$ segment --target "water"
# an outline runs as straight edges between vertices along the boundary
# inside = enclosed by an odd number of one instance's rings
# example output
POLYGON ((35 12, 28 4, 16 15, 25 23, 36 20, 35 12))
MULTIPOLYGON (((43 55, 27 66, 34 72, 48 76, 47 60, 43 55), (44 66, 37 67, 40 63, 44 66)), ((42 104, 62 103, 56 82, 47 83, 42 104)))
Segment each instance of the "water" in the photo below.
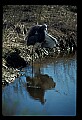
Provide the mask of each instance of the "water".
POLYGON ((36 62, 33 67, 33 76, 32 73, 32 67, 30 66, 25 67, 22 72, 22 76, 18 78, 12 83, 2 89, 2 114, 5 116, 75 116, 76 114, 76 98, 77 76, 77 68, 76 55, 69 54, 71 55, 61 56, 57 56, 54 58, 46 58, 43 60, 39 62, 36 62), (34 77, 33 79, 31 78, 34 77))

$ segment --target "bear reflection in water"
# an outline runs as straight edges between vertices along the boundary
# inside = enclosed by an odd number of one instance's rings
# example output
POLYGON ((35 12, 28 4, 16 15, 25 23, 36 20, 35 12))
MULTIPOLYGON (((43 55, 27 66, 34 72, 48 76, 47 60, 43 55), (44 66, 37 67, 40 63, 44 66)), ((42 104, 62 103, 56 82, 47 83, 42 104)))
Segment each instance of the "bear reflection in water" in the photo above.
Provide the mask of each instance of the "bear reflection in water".
POLYGON ((46 74, 44 75, 42 74, 40 74, 38 75, 33 78, 28 77, 26 78, 27 82, 27 90, 30 95, 33 99, 39 100, 42 104, 44 104, 46 100, 44 98, 45 90, 51 89, 55 87, 56 83, 52 80, 54 79, 50 77, 46 74))

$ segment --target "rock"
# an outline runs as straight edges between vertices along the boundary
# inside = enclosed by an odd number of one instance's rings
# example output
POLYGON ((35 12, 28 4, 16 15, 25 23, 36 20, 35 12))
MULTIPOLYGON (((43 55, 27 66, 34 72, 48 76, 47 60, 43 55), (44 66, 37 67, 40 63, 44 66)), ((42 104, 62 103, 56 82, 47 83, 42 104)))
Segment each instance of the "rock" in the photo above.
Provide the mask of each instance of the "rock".
POLYGON ((24 67, 28 64, 27 63, 22 57, 21 58, 18 51, 14 51, 16 52, 7 53, 7 55, 5 57, 7 67, 11 67, 16 68, 24 67))

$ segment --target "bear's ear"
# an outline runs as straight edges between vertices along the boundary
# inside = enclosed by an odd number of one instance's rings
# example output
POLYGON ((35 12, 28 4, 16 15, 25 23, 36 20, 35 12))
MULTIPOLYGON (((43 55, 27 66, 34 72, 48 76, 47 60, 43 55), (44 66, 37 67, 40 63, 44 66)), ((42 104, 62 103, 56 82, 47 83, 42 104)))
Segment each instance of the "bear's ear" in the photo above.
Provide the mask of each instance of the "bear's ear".
POLYGON ((47 28, 47 24, 42 25, 46 27, 44 28, 47 28))
POLYGON ((47 32, 47 25, 45 24, 44 23, 41 27, 42 30, 46 30, 47 32))
POLYGON ((46 32, 48 27, 46 24, 45 24, 44 24, 46 32))

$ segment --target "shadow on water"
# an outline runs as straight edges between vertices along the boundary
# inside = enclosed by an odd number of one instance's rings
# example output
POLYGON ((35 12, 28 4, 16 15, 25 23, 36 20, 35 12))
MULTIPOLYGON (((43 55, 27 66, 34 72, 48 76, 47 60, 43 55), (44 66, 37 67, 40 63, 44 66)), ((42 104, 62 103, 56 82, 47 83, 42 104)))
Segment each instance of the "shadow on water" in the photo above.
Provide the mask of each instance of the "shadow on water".
POLYGON ((63 55, 56 56, 52 58, 46 58, 37 62, 33 63, 33 76, 32 73, 32 67, 30 66, 28 66, 24 68, 19 72, 21 75, 20 77, 16 78, 16 80, 12 83, 2 89, 2 114, 8 116, 13 115, 17 116, 15 115, 44 115, 63 116, 75 116, 76 114, 76 55, 72 54, 68 55, 63 55))

